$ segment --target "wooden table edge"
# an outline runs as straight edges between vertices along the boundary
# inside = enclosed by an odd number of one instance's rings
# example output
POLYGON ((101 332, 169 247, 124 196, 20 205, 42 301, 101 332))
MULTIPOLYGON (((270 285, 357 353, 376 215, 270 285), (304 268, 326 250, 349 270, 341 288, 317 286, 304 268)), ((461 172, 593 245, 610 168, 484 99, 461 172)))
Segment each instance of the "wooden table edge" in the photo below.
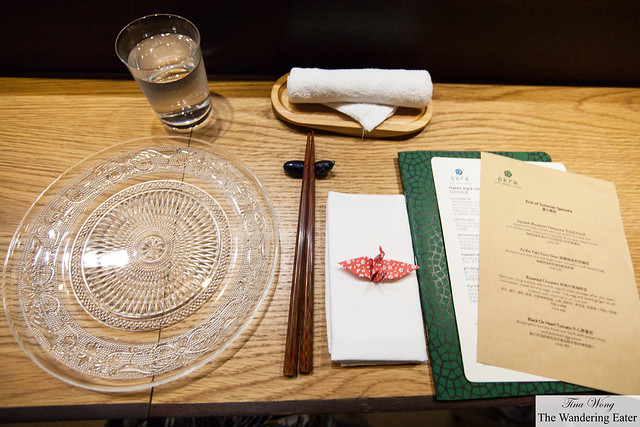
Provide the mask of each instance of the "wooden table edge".
POLYGON ((126 419, 147 418, 149 415, 149 402, 140 402, 141 403, 102 404, 98 403, 94 404, 90 404, 43 406, 9 407, 4 407, 0 408, 0 424, 22 422, 64 421, 79 420, 112 419, 126 419))
POLYGON ((298 400, 245 402, 189 403, 169 403, 163 404, 131 403, 106 405, 102 404, 18 407, 0 408, 0 423, 19 422, 33 422, 55 420, 59 421, 103 419, 170 418, 232 416, 291 415, 310 415, 391 412, 417 412, 424 411, 498 408, 535 406, 536 395, 445 401, 437 400, 433 395, 420 396, 298 400))
POLYGON ((355 413, 391 412, 443 410, 516 406, 531 406, 535 404, 535 396, 525 396, 489 399, 478 399, 454 401, 437 401, 434 396, 411 396, 405 397, 335 399, 318 399, 301 401, 297 400, 279 401, 203 403, 183 404, 152 404, 149 413, 149 417, 194 417, 272 415, 309 415, 355 413))

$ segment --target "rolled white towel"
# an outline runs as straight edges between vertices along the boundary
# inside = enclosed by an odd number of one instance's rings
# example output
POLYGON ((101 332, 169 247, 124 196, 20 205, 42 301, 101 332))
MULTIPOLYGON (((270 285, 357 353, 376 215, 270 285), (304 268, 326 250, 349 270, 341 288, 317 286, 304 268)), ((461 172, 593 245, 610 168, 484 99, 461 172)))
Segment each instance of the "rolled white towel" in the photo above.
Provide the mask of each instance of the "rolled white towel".
POLYGON ((288 77, 287 86, 288 96, 292 102, 305 103, 329 103, 336 102, 365 103, 389 105, 399 107, 424 108, 431 100, 433 88, 430 74, 425 70, 366 69, 345 69, 331 70, 315 68, 292 68, 288 77))
POLYGON ((290 101, 294 103, 317 103, 326 105, 352 117, 368 132, 372 130, 396 112, 397 107, 424 108, 431 100, 433 89, 430 74, 425 70, 377 69, 339 69, 333 70, 314 68, 300 68, 296 67, 291 69, 287 82, 287 91, 290 101))

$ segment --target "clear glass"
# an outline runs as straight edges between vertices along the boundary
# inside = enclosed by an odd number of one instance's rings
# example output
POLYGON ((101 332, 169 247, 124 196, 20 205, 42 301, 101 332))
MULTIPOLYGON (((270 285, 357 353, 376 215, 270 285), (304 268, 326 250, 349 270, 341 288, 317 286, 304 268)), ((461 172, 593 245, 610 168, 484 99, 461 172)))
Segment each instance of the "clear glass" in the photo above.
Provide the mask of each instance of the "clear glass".
POLYGON ((119 32, 115 45, 117 55, 127 67, 161 121, 170 128, 178 130, 187 130, 202 124, 210 115, 212 107, 206 72, 200 46, 200 35, 198 29, 187 19, 174 15, 155 14, 143 17, 132 22, 119 32))
POLYGON ((243 162, 223 149, 195 138, 162 136, 132 140, 103 150, 75 165, 53 182, 38 198, 25 215, 10 244, 3 271, 2 294, 8 324, 20 346, 36 364, 59 379, 78 386, 100 391, 126 391, 143 389, 171 381, 207 364, 212 369, 230 357, 250 336, 272 295, 279 254, 277 225, 272 203, 259 180, 243 162))

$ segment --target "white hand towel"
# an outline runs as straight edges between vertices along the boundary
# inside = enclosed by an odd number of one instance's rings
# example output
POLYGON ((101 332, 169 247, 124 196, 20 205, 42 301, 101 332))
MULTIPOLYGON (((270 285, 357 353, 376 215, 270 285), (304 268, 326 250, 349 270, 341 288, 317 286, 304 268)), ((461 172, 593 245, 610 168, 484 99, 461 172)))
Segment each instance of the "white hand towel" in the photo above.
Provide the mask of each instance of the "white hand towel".
POLYGON ((323 104, 351 117, 359 123, 367 133, 374 129, 386 119, 395 113, 397 107, 379 104, 355 103, 327 103, 323 104))
POLYGON ((291 69, 287 83, 287 90, 290 101, 296 103, 319 103, 327 105, 354 118, 362 125, 365 131, 370 131, 395 112, 395 107, 424 108, 431 100, 433 89, 431 78, 426 70, 347 69, 332 70, 313 68, 296 68, 291 69), (352 104, 348 108, 345 104, 352 104))
POLYGON ((380 245, 386 253, 385 259, 414 263, 414 257, 404 195, 364 195, 329 192, 326 211, 326 308, 329 348, 332 361, 347 365, 419 363, 428 359, 417 279, 415 271, 395 281, 373 282, 358 278, 339 265, 340 261, 363 256, 376 257, 380 245))

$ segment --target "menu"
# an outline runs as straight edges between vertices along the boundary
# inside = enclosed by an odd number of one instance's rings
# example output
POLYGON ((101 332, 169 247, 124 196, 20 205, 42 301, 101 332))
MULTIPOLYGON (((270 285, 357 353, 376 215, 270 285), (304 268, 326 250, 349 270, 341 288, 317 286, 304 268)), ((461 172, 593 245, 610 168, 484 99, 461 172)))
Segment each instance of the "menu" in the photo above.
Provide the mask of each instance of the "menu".
POLYGON ((626 240, 614 183, 579 175, 543 168, 489 153, 482 153, 480 207, 480 236, 478 330, 478 362, 561 380, 618 394, 640 394, 640 302, 631 259, 626 240))
MULTIPOLYGON (((549 379, 520 372, 484 364, 477 362, 478 271, 479 265, 480 198, 481 159, 434 157, 431 162, 443 233, 456 320, 459 336, 465 377, 472 382, 496 382, 549 381, 549 379)), ((537 165, 564 170, 564 166, 560 163, 536 162, 537 165)))

